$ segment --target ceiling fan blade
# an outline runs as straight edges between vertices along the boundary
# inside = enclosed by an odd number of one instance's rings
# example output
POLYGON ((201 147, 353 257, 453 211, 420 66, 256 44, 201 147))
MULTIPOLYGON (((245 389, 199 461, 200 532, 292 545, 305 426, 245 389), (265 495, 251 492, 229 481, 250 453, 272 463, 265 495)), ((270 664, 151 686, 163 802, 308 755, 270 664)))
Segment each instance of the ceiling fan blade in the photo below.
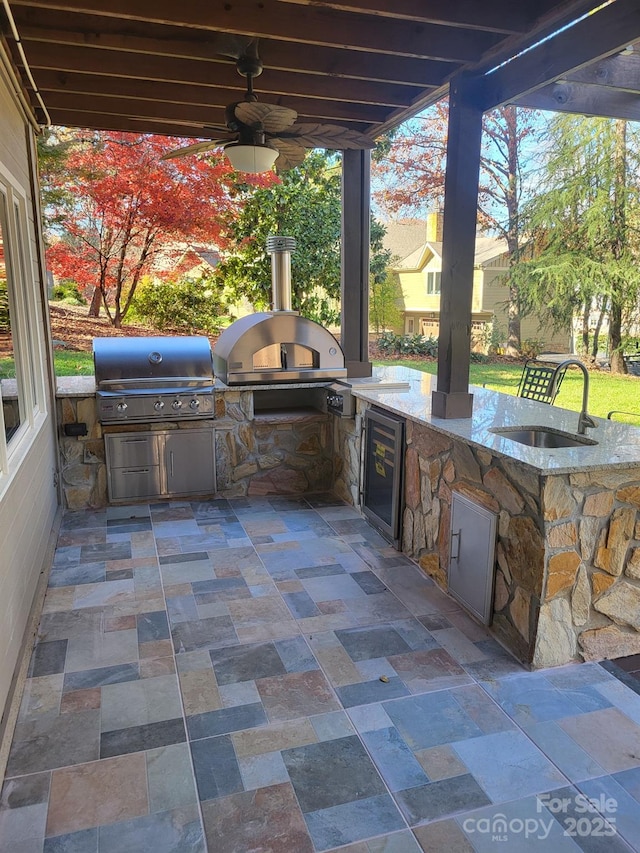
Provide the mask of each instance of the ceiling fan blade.
POLYGON ((357 131, 335 125, 331 125, 311 123, 299 123, 282 133, 282 137, 295 138, 304 146, 310 148, 315 147, 333 149, 371 149, 375 147, 375 142, 369 137, 357 131))
POLYGON ((222 139, 210 140, 194 144, 170 151, 161 156, 160 160, 167 160, 212 150, 234 140, 236 136, 230 136, 222 139))
POLYGON ((304 161, 306 154, 305 148, 296 141, 292 139, 285 139, 278 137, 274 137, 269 140, 270 144, 278 149, 279 155, 275 162, 276 171, 281 172, 295 167, 299 165, 304 161))
POLYGON ((267 133, 278 133, 292 126, 297 118, 297 111, 277 105, 245 101, 235 105, 235 115, 238 120, 247 126, 262 129, 267 133))

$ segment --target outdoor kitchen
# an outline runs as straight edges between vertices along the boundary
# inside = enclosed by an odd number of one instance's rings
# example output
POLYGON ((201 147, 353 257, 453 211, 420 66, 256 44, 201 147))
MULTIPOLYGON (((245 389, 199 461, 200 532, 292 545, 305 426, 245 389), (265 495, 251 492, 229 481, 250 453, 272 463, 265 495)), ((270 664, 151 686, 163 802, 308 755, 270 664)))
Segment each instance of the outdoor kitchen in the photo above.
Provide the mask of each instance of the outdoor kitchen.
MULTIPOLYGON (((59 379, 58 394, 63 490, 68 509, 98 508, 108 503, 196 496, 207 498, 271 495, 304 495, 332 491, 359 510, 446 591, 450 591, 477 619, 491 625, 492 632, 516 657, 534 668, 639 652, 637 608, 640 549, 639 523, 640 436, 629 426, 603 420, 583 438, 575 435, 574 412, 474 387, 474 418, 445 421, 430 414, 433 377, 405 368, 376 368, 369 379, 332 378, 323 367, 314 375, 318 360, 288 366, 285 350, 295 352, 295 338, 261 334, 247 344, 244 332, 237 343, 222 349, 227 361, 226 383, 211 372, 211 355, 201 341, 190 339, 136 339, 134 352, 124 339, 96 341, 96 376, 59 379), (455 530, 456 501, 461 499, 490 518, 479 545, 474 541, 470 571, 456 591, 452 573, 458 549, 464 550, 467 523, 455 530), (396 467, 395 533, 367 511, 365 460, 369 456, 383 486, 396 467), (503 431, 524 423, 580 439, 573 446, 551 449, 522 445, 503 431), (368 413, 406 420, 406 433, 395 461, 389 443, 378 437, 367 445, 368 413), (251 378, 262 368, 271 381, 249 384, 230 376, 230 365, 241 366, 238 352, 259 353, 251 368, 251 378), (121 491, 126 480, 134 480, 133 491, 121 491), (105 378, 105 364, 119 376, 105 378)), ((280 319, 276 313, 258 317, 258 327, 280 319)), ((288 323, 297 315, 287 311, 284 316, 288 323)))

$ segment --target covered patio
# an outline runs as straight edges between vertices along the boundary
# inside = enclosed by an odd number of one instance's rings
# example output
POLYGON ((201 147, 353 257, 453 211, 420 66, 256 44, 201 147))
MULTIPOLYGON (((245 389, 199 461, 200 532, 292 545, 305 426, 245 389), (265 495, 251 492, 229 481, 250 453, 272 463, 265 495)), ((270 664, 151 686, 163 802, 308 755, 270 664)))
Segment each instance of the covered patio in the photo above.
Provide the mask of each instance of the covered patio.
MULTIPOLYGON (((58 485, 60 462, 33 135, 43 123, 216 139, 225 104, 242 98, 244 85, 229 54, 258 37, 265 70, 255 83, 262 102, 294 107, 304 122, 332 123, 376 137, 445 95, 450 97, 438 379, 432 406, 436 418, 469 419, 474 404, 468 381, 474 246, 482 112, 509 103, 638 119, 640 77, 634 44, 640 39, 640 10, 635 0, 547 0, 468 2, 270 0, 220 4, 139 0, 2 0, 0 90, 6 121, 0 129, 0 189, 14 206, 29 254, 19 272, 25 299, 16 301, 18 354, 26 373, 23 422, 13 436, 0 439, 0 530, 4 543, 0 577, 0 686, 3 786, 0 798, 0 849, 17 853, 109 853, 144 850, 229 853, 345 850, 351 853, 518 849, 627 851, 640 848, 640 701, 634 681, 611 664, 590 663, 526 673, 476 621, 365 523, 358 510, 328 495, 139 504, 62 514, 58 485)), ((368 341, 369 152, 343 152, 342 342, 350 378, 370 376, 368 341)), ((13 223, 2 219, 3 238, 12 237, 13 223)))

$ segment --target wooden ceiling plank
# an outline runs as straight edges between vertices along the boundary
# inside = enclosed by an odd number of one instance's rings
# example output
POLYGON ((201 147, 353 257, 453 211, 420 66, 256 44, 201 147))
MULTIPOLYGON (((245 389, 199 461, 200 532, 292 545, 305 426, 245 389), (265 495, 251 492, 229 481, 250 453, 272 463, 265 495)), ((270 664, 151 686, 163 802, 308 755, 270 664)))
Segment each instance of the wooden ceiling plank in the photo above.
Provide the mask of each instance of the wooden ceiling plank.
POLYGON ((358 12, 449 26, 488 31, 504 34, 521 34, 527 32, 535 20, 557 5, 556 0, 536 0, 536 2, 513 2, 513 0, 495 0, 491 3, 479 3, 475 0, 465 0, 455 3, 450 0, 430 0, 429 4, 421 0, 396 0, 392 3, 387 0, 281 0, 294 4, 358 12))
POLYGON ((592 64, 566 75, 566 80, 594 84, 604 87, 614 88, 623 91, 636 92, 640 91, 640 46, 636 46, 630 53, 626 51, 622 53, 592 64))
POLYGON ((577 68, 619 52, 629 44, 640 39, 640 4, 635 0, 615 0, 617 1, 554 36, 539 46, 521 55, 489 74, 483 76, 477 75, 478 97, 485 110, 520 99, 525 95, 547 85, 577 68))
MULTIPOLYGON (((224 123, 224 114, 223 109, 226 104, 211 106, 169 103, 162 100, 150 100, 126 98, 94 93, 82 94, 56 91, 47 93, 45 104, 53 109, 83 109, 87 111, 166 119, 173 118, 178 121, 193 122, 200 120, 203 125, 215 124, 220 125, 224 123)), ((379 123, 384 120, 387 111, 381 108, 355 105, 345 103, 283 97, 270 99, 269 103, 275 103, 296 110, 301 117, 327 122, 340 120, 371 124, 379 123)))
MULTIPOLYGON (((53 91, 74 91, 78 93, 90 93, 157 100, 208 105, 223 105, 242 99, 243 93, 240 89, 218 86, 177 83, 163 81, 161 85, 156 81, 129 77, 125 78, 108 75, 83 74, 78 72, 39 70, 37 74, 38 87, 42 92, 53 91)), ((297 75, 287 75, 287 80, 290 84, 285 91, 280 91, 271 86, 268 92, 259 92, 260 100, 267 100, 273 96, 316 98, 324 101, 328 100, 345 101, 345 85, 337 80, 331 84, 301 85, 297 75)), ((349 84, 349 102, 382 106, 400 106, 398 97, 387 96, 385 86, 379 86, 378 97, 376 101, 353 97, 358 87, 349 84)), ((416 90, 412 87, 403 89, 405 106, 411 102, 411 96, 416 90)))
POLYGON ((91 113, 78 110, 54 111, 51 115, 53 125, 87 129, 163 135, 173 137, 191 139, 216 139, 219 135, 219 130, 205 128, 176 121, 157 121, 152 124, 148 118, 140 118, 91 113))
MULTIPOLYGON (((220 128, 213 126, 205 126, 195 123, 188 123, 166 119, 158 119, 152 122, 148 117, 126 116, 91 112, 75 109, 53 110, 51 115, 53 124, 62 126, 98 130, 107 130, 151 134, 155 134, 192 139, 217 139, 220 135, 220 128)), ((354 125, 342 125, 353 129, 354 125)), ((357 128, 365 132, 364 127, 357 128)))
POLYGON ((516 102, 520 106, 553 111, 636 121, 640 120, 640 93, 636 94, 595 85, 570 82, 559 82, 530 93, 516 102))
MULTIPOLYGON (((152 33, 138 22, 124 23, 108 17, 80 16, 83 22, 46 10, 40 12, 40 18, 50 18, 33 25, 33 9, 21 16, 16 9, 16 18, 21 38, 26 41, 82 46, 89 48, 121 50, 128 52, 215 62, 233 69, 230 74, 236 74, 231 58, 222 54, 226 34, 215 34, 181 28, 152 25, 152 33), (174 33, 180 33, 183 38, 176 38, 174 33), (73 29, 67 28, 73 19, 73 29)), ((271 40, 261 40, 260 52, 267 71, 294 71, 322 76, 359 79, 376 83, 397 84, 418 87, 440 85, 443 78, 456 69, 452 63, 379 54, 374 55, 340 49, 308 45, 301 51, 294 43, 271 40)))
POLYGON ((292 6, 273 0, 237 0, 233 3, 203 3, 199 0, 110 0, 106 8, 101 0, 11 0, 17 6, 96 14, 252 36, 289 40, 299 44, 338 45, 351 50, 386 53, 458 62, 477 62, 501 37, 496 33, 466 30, 398 19, 382 19, 378 16, 306 7, 297 14, 292 13, 292 6))

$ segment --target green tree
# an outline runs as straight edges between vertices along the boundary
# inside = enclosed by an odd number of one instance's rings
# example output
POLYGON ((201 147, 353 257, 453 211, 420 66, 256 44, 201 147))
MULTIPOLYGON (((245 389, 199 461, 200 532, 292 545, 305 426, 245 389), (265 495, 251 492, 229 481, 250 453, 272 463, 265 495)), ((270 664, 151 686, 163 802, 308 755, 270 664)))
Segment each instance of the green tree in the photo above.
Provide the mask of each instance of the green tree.
POLYGON ((221 320, 225 315, 225 300, 220 281, 212 271, 196 276, 185 276, 176 281, 154 281, 150 279, 145 279, 137 289, 132 304, 133 317, 147 322, 161 330, 179 330, 184 333, 193 334, 199 332, 215 334, 220 331, 221 320))
MULTIPOLYGON (((334 154, 310 152, 301 165, 282 174, 278 183, 259 189, 247 188, 247 196, 242 210, 231 228, 231 248, 229 257, 217 266, 217 273, 234 297, 248 299, 257 310, 263 310, 271 305, 271 262, 266 250, 267 236, 278 234, 296 238, 296 248, 292 255, 292 307, 304 316, 324 324, 336 323, 340 320, 341 240, 341 181, 340 158, 334 154)), ((372 223, 372 246, 371 267, 374 277, 384 277, 389 256, 382 248, 383 227, 375 219, 372 223)))
POLYGON ((401 323, 402 313, 398 303, 401 298, 401 291, 398 276, 389 270, 382 279, 377 281, 373 274, 370 279, 370 322, 377 335, 384 331, 396 328, 401 323))
POLYGON ((567 325, 577 313, 583 317, 583 349, 588 352, 590 319, 594 311, 599 312, 598 328, 606 312, 609 320, 609 348, 612 372, 625 372, 622 350, 623 324, 635 316, 640 285, 639 259, 640 189, 638 178, 640 163, 640 135, 622 120, 597 119, 580 116, 556 115, 549 124, 545 161, 537 194, 528 205, 526 216, 533 239, 533 258, 521 265, 528 300, 545 318, 556 326, 567 325))

